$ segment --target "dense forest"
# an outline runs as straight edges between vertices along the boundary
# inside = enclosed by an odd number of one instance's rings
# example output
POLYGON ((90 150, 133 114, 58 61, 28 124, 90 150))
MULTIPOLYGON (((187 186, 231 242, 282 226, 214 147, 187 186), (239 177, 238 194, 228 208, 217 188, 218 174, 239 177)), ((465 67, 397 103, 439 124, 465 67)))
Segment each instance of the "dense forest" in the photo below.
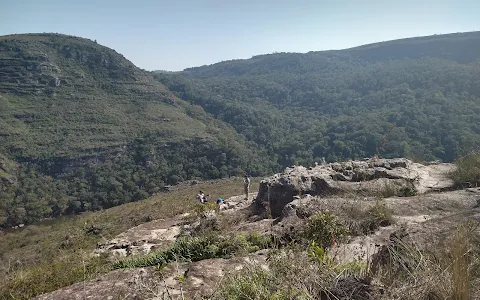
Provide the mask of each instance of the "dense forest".
POLYGON ((449 161, 480 144, 480 33, 474 32, 399 40, 363 46, 345 50, 301 53, 279 53, 256 56, 246 60, 234 60, 173 73, 141 71, 117 52, 86 39, 54 34, 21 35, 0 37, 0 222, 5 227, 35 222, 44 218, 100 209, 143 199, 169 185, 192 179, 210 179, 243 175, 262 176, 294 164, 312 165, 323 158, 330 161, 368 157, 377 154, 384 157, 408 157, 424 161, 434 160, 449 161))
POLYGON ((279 165, 284 166, 297 163, 310 165, 324 156, 328 162, 348 158, 363 158, 377 153, 386 157, 409 157, 421 160, 452 161, 463 152, 480 144, 480 33, 469 33, 400 40, 338 51, 312 52, 304 54, 292 53, 281 53, 257 56, 251 59, 231 61, 186 70, 180 75, 158 74, 154 76, 179 97, 201 106, 209 113, 233 126, 237 131, 267 150, 269 154, 279 165))

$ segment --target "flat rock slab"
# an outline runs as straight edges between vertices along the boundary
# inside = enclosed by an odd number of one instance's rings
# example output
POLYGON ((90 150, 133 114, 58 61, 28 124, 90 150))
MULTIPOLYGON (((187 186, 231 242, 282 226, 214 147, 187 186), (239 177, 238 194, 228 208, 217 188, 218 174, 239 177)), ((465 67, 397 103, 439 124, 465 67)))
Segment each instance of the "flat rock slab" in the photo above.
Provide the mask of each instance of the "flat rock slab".
POLYGON ((153 267, 116 270, 103 275, 96 279, 78 283, 49 293, 38 296, 33 299, 40 300, 82 300, 86 299, 93 300, 126 299, 204 299, 212 294, 222 283, 226 275, 230 274, 241 269, 247 265, 253 265, 266 267, 266 257, 265 252, 260 251, 249 256, 226 259, 209 259, 197 262, 183 263, 171 263, 161 270, 157 270, 153 267))
POLYGON ((40 300, 86 300, 84 299, 95 300, 124 299, 145 299, 143 298, 139 298, 141 291, 135 289, 135 284, 140 281, 144 281, 148 278, 150 279, 154 277, 152 268, 137 268, 131 269, 116 270, 89 281, 77 283, 50 293, 40 295, 33 299, 40 300))
POLYGON ((104 243, 100 243, 94 251, 95 255, 106 253, 112 257, 116 258, 140 254, 145 254, 153 250, 165 249, 175 242, 177 237, 181 231, 181 221, 178 217, 173 219, 165 220, 156 220, 139 225, 128 230, 120 234, 113 239, 104 243))

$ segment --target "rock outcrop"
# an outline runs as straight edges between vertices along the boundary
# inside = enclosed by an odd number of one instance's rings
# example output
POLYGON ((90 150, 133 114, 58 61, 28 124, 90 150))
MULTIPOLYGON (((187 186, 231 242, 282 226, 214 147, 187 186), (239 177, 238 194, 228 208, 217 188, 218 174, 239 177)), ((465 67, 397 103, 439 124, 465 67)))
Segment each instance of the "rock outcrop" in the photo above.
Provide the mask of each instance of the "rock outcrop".
POLYGON ((117 258, 140 254, 146 254, 153 250, 165 249, 174 243, 181 231, 181 219, 179 218, 169 220, 156 220, 139 225, 128 230, 120 234, 113 239, 99 244, 93 253, 97 255, 104 253, 108 254, 110 257, 117 258))
POLYGON ((419 193, 445 189, 453 187, 454 182, 448 178, 447 173, 455 167, 451 164, 438 164, 426 166, 403 158, 395 159, 368 159, 361 161, 351 161, 340 163, 334 163, 307 168, 300 166, 286 169, 283 173, 279 173, 261 181, 258 194, 255 201, 257 208, 261 211, 268 204, 272 218, 279 217, 286 204, 292 202, 296 196, 308 194, 315 196, 326 196, 334 194, 363 192, 373 194, 378 193, 387 187, 397 193, 403 193, 407 196, 419 193))

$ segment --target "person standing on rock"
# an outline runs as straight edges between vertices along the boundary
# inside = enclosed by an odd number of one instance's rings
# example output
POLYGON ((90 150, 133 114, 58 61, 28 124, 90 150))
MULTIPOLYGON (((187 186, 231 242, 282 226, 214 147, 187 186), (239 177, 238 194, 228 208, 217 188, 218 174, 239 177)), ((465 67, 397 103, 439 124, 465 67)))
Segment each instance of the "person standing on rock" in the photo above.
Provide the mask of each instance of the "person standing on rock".
POLYGON ((244 181, 243 180, 244 184, 245 200, 248 200, 249 188, 250 183, 250 179, 249 179, 247 174, 245 174, 244 181))

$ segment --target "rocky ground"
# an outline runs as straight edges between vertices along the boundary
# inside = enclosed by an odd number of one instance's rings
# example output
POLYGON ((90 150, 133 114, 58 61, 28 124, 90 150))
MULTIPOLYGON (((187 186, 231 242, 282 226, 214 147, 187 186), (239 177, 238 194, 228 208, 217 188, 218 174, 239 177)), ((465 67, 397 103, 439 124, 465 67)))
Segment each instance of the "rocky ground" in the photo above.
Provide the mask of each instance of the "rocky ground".
MULTIPOLYGON (((219 212, 210 214, 220 226, 219 234, 255 232, 275 236, 280 239, 293 236, 305 224, 308 217, 318 212, 330 211, 342 217, 347 208, 359 209, 373 205, 381 198, 387 207, 393 210, 394 224, 383 224, 372 232, 353 237, 331 249, 329 255, 339 261, 350 261, 356 259, 371 261, 382 247, 392 242, 392 234, 401 232, 426 249, 440 244, 456 229, 457 225, 469 220, 480 220, 480 188, 457 189, 447 175, 455 168, 450 164, 440 164, 422 165, 405 159, 370 160, 320 165, 312 168, 294 167, 265 179, 260 184, 259 192, 250 194, 249 199, 244 201, 244 196, 238 196, 227 199, 219 212)), ((160 270, 155 267, 121 269, 105 274, 96 279, 76 284, 36 298, 37 299, 198 299, 209 296, 233 273, 245 266, 258 265, 267 268, 266 262, 268 250, 261 250, 242 257, 208 259, 195 262, 175 262, 160 270)), ((191 233, 201 223, 193 216, 187 214, 164 220, 154 220, 130 229, 112 240, 99 244, 93 255, 106 254, 113 260, 123 257, 142 255, 152 251, 166 249, 181 236, 191 233)))

